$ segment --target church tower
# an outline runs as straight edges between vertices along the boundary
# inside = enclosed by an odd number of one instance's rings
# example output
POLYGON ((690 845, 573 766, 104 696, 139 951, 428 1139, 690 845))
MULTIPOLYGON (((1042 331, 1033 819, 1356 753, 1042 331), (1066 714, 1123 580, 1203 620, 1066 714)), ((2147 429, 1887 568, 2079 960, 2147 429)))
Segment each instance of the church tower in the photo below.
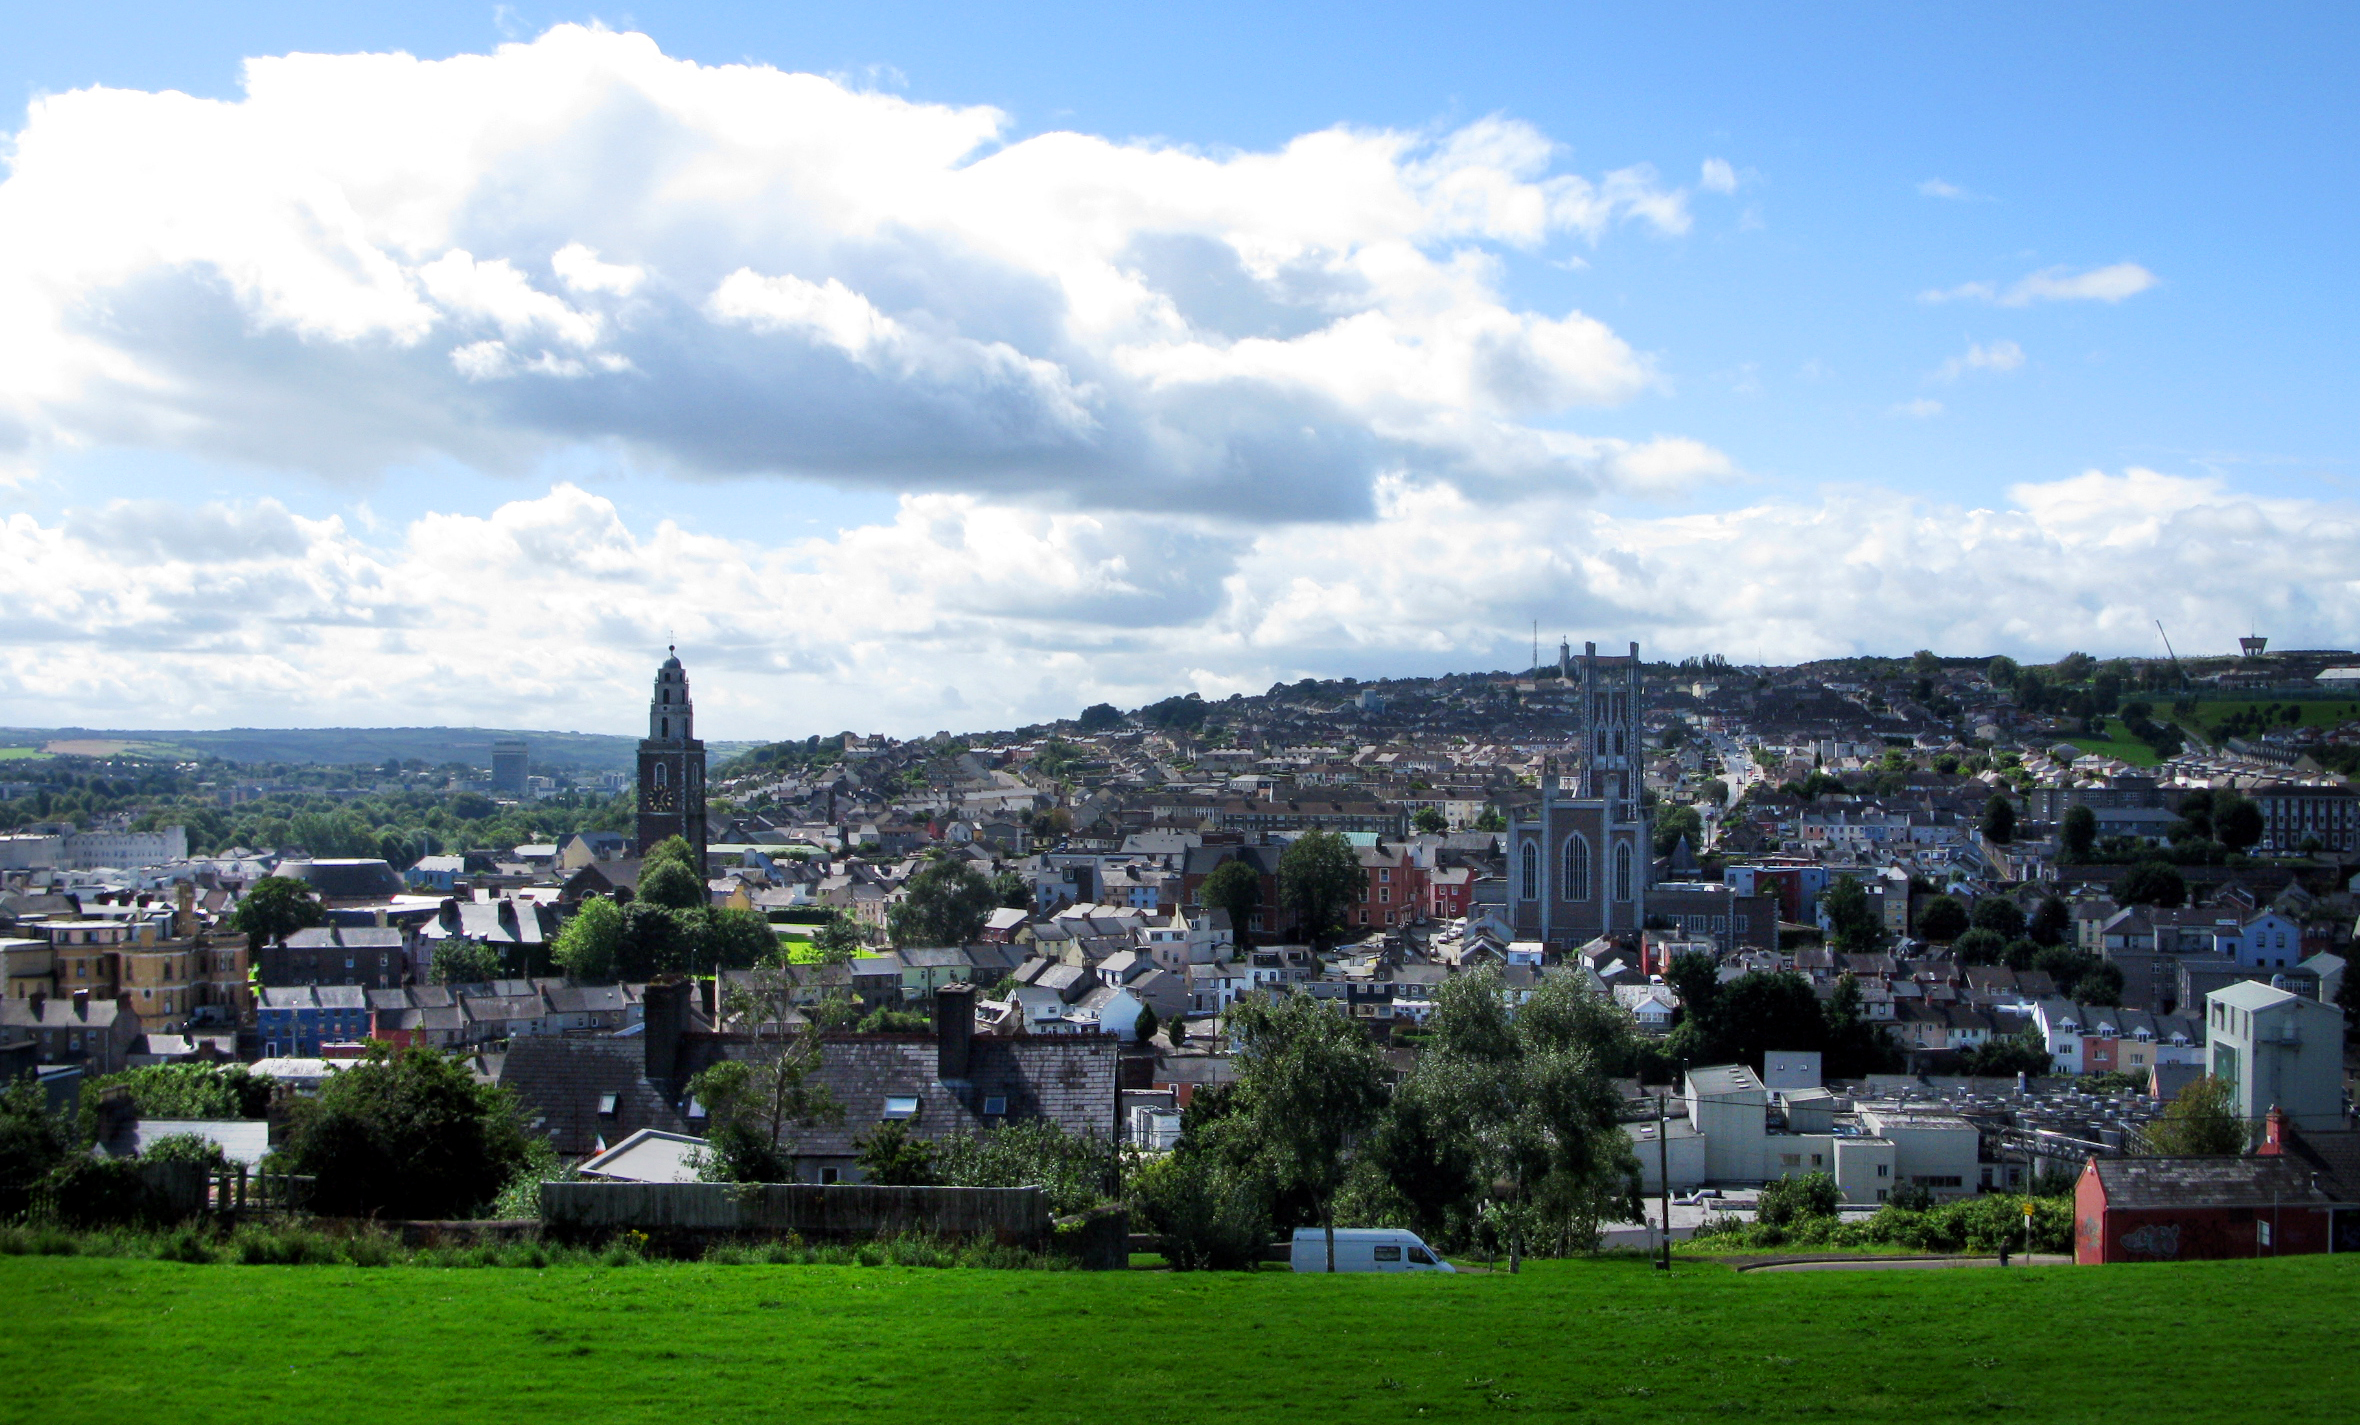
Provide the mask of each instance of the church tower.
POLYGON ((1562 647, 1559 666, 1575 684, 1576 751, 1544 762, 1538 805, 1520 810, 1510 825, 1511 921, 1519 938, 1542 941, 1555 950, 1573 950, 1599 936, 1633 936, 1642 928, 1651 849, 1641 809, 1644 767, 1642 666, 1636 642, 1625 656, 1599 654, 1593 642, 1578 657, 1562 647))
POLYGON ((707 847, 704 749, 693 730, 693 711, 687 679, 675 649, 668 649, 669 656, 657 672, 649 712, 648 736, 640 743, 638 754, 638 789, 635 855, 643 856, 663 839, 678 834, 693 848, 701 874, 707 847))

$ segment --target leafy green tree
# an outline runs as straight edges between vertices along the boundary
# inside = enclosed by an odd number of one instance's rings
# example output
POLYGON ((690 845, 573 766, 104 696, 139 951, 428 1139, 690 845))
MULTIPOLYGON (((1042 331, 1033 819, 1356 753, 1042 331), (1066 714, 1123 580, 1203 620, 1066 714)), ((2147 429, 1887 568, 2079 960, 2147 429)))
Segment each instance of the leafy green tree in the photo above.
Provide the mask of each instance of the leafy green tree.
POLYGON ((908 879, 904 898, 888 911, 889 932, 896 946, 958 946, 974 940, 981 932, 999 901, 991 882, 967 864, 950 860, 935 860, 908 879))
POLYGON ((1928 649, 1920 649, 1914 653, 1911 662, 1911 671, 1920 678, 1930 678, 1939 675, 1942 671, 1942 663, 1938 656, 1928 649))
POLYGON ((1952 949, 1958 963, 1964 966, 1986 966, 2000 963, 2004 956, 2007 941, 1999 932, 1975 927, 1960 935, 1953 943, 1952 949))
POLYGON ((793 1131, 842 1122, 843 1108, 825 1086, 813 1079, 823 1060, 824 1044, 817 1023, 796 1012, 797 981, 785 967, 770 961, 733 980, 723 1002, 724 1024, 749 1040, 742 1051, 703 1070, 691 1080, 690 1091, 707 1111, 709 1152, 702 1171, 706 1178, 727 1181, 791 1181, 793 1172, 788 1137, 793 1131))
POLYGON ((2070 808, 2063 819, 2062 830, 2063 848, 2068 859, 2075 862, 2086 861, 2096 846, 2098 827, 2094 811, 2086 805, 2077 805, 2070 808))
POLYGON ((614 982, 622 959, 625 934, 625 912, 612 900, 602 896, 586 896, 572 917, 563 925, 551 949, 552 962, 565 974, 582 984, 605 984, 614 982))
POLYGON ((1487 806, 1479 815, 1474 827, 1475 831, 1487 833, 1503 833, 1507 828, 1505 819, 1497 807, 1487 806))
POLYGON ((1703 822, 1695 807, 1665 802, 1659 805, 1654 821, 1653 840, 1656 856, 1669 856, 1681 839, 1686 837, 1692 850, 1701 847, 1703 840, 1703 822))
POLYGON ((1118 1189, 1122 1156, 1113 1138, 1090 1133, 1068 1134, 1051 1118, 1011 1121, 974 1133, 953 1133, 933 1143, 935 1178, 945 1185, 971 1187, 1041 1186, 1053 1213, 1064 1216, 1083 1212, 1107 1200, 1118 1189))
POLYGON ((30 1206, 32 1188, 78 1150, 87 1151, 88 1145, 67 1116, 50 1110, 45 1091, 30 1072, 0 1091, 0 1219, 15 1218, 30 1206))
POLYGON ((936 1183, 934 1151, 930 1144, 910 1136, 906 1124, 899 1120, 888 1120, 866 1135, 855 1139, 856 1162, 866 1182, 881 1186, 927 1186, 936 1183))
POLYGON ((2017 815, 2014 806, 2003 793, 1994 792, 1987 801, 1980 820, 1979 829, 1986 840, 1995 845, 2011 844, 2016 827, 2017 815))
POLYGON ((1888 1031, 1867 1016, 1864 998, 1856 977, 1848 973, 1839 978, 1834 992, 1825 1006, 1826 1031, 1823 1052, 1823 1071, 1831 1079, 1850 1079, 1891 1069, 1899 1061, 1899 1050, 1888 1031))
POLYGON ((1937 943, 1951 943, 1970 926, 1967 908, 1955 897, 1945 894, 1928 898, 1919 912, 1919 931, 1928 940, 1937 943))
POLYGON ((1385 1101, 1383 1064, 1367 1036, 1353 1021, 1309 996, 1291 993, 1275 997, 1247 999, 1230 1012, 1227 1023, 1236 1043, 1237 1084, 1250 1137, 1268 1171, 1281 1187, 1300 1193, 1326 1231, 1327 1265, 1334 1270, 1334 1200, 1344 1181, 1353 1148, 1377 1120, 1385 1101))
POLYGON ((693 846, 683 837, 676 835, 663 839, 649 849, 642 863, 642 873, 656 865, 667 861, 677 864, 702 882, 706 868, 699 863, 693 846))
POLYGON ((1764 1185, 1758 1197, 1757 1221, 1770 1226, 1791 1226, 1807 1219, 1835 1217, 1842 1200, 1841 1190, 1830 1175, 1823 1171, 1776 1179, 1764 1185))
POLYGON ((2243 1153, 2251 1137, 2249 1125, 2234 1114, 2234 1091, 2226 1080, 2207 1075, 2187 1083, 2158 1119, 2151 1122, 2143 1132, 2143 1145, 2147 1153, 2157 1156, 2228 1156, 2243 1153))
POLYGON ((1681 1002, 1682 1023, 1699 1025, 1710 1020, 1717 1005, 1720 988, 1717 960, 1711 955, 1693 951, 1683 951, 1673 956, 1665 971, 1666 981, 1681 1002))
POLYGON ((1216 867, 1203 884, 1199 894, 1203 905, 1228 913, 1235 943, 1242 948, 1250 942, 1247 930, 1252 916, 1259 907, 1261 896, 1261 876, 1253 863, 1242 857, 1235 857, 1216 867))
POLYGON ((2010 941, 2001 953, 2001 962, 2012 970, 2023 970, 2036 967, 2044 948, 2040 943, 2027 937, 2010 941))
POLYGON ((860 928, 853 918, 840 911, 834 911, 813 936, 812 943, 824 964, 849 964, 865 947, 860 928))
POLYGON ((1356 852, 1340 832, 1314 831, 1303 834, 1283 850, 1277 874, 1281 903, 1299 920, 1305 937, 1316 945, 1324 945, 1333 931, 1340 926, 1347 907, 1358 899, 1365 879, 1356 852))
POLYGON ((2261 810, 2255 802, 2232 791, 2217 794, 2213 817, 2215 839, 2232 852, 2245 853, 2261 839, 2265 828, 2261 810))
POLYGON ((1030 910, 1034 904, 1033 889, 1023 876, 1012 870, 1002 869, 991 880, 1000 908, 1030 910))
POLYGON ((683 972, 693 967, 695 942, 681 914, 665 907, 636 900, 624 909, 622 942, 616 972, 624 982, 643 983, 660 974, 683 972))
POLYGON ((1845 953, 1875 953, 1885 948, 1886 936, 1881 911, 1855 877, 1843 874, 1817 898, 1819 906, 1826 916, 1832 929, 1834 948, 1845 953))
POLYGON ((777 958, 782 953, 779 937, 762 913, 749 909, 722 907, 704 913, 698 960, 699 967, 716 965, 729 969, 746 969, 777 958))
POLYGON ((1972 1047, 1965 1056, 1964 1071, 1975 1076, 2009 1077, 2019 1073, 2036 1076, 2052 1073, 2053 1063, 2051 1053, 2037 1025, 2028 1025, 2020 1034, 1993 1037, 1972 1047))
POLYGON ((145 1066, 87 1080, 81 1092, 85 1118, 104 1091, 119 1087, 127 1091, 141 1117, 165 1119, 259 1119, 265 1117, 276 1081, 238 1064, 187 1064, 145 1066))
POLYGON ((2150 861, 2135 865, 2119 884, 2118 893, 2125 905, 2148 905, 2175 909, 2185 904, 2187 893, 2185 881, 2177 869, 2165 862, 2150 861))
POLYGON ((1122 725, 1123 719, 1122 711, 1110 704, 1101 702, 1086 707, 1077 720, 1080 730, 1086 733, 1095 733, 1111 730, 1122 725))
POLYGON ((327 1079, 316 1100, 298 1100, 285 1153, 294 1171, 316 1177, 314 1209, 338 1216, 437 1219, 469 1217, 493 1199, 528 1156, 513 1100, 505 1090, 478 1082, 460 1058, 426 1046, 371 1047, 368 1056, 327 1079))
POLYGON ((1442 835, 1448 831, 1447 820, 1439 810, 1430 806, 1424 806, 1417 809, 1411 820, 1413 830, 1423 835, 1442 835))
POLYGON ((239 901, 230 918, 230 927, 247 935, 249 953, 258 953, 265 944, 280 941, 295 931, 324 924, 325 912, 313 897, 307 883, 293 877, 267 876, 258 879, 239 901))
POLYGON ((2071 933, 2072 923, 2070 910, 2062 899, 2054 895, 2043 896, 2026 929, 2026 935, 2037 944, 2045 946, 2064 943, 2071 933))
POLYGON ((1992 931, 2007 939, 2023 934, 2026 924, 2026 919, 2020 907, 2003 895, 1987 895, 1976 899, 1970 918, 1973 927, 1992 931))
POLYGON ((674 910, 688 910, 705 906, 710 898, 704 880, 677 859, 656 860, 652 856, 642 867, 635 891, 634 903, 674 910))
POLYGON ((1134 1176, 1130 1195, 1146 1224, 1163 1236, 1164 1255, 1175 1271, 1256 1269, 1273 1230, 1258 1184, 1212 1155, 1177 1151, 1139 1166, 1134 1176))
POLYGON ((430 978, 437 985, 481 984, 503 977, 504 969, 500 952, 481 942, 455 937, 440 941, 434 946, 430 967, 430 978))
POLYGON ((1986 669, 1986 676, 1994 687, 2004 689, 2014 688, 2018 680, 2020 669, 2015 660, 2004 656, 1997 656, 1991 660, 1986 669))

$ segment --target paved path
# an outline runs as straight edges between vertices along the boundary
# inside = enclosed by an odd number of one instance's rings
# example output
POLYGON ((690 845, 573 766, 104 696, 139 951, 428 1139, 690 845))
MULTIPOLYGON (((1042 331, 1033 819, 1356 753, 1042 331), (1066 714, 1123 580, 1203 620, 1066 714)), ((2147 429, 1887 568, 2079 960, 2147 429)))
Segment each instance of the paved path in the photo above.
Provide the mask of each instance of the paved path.
MULTIPOLYGON (((1973 1267, 1994 1268, 2000 1265, 1999 1258, 1988 1256, 1891 1257, 1854 1257, 1774 1259, 1738 1266, 1739 1271, 1867 1271, 1973 1267)), ((2010 1257, 2010 1267, 2072 1265, 2072 1257, 2055 1254, 2036 1254, 2029 1258, 2019 1255, 2010 1257)))

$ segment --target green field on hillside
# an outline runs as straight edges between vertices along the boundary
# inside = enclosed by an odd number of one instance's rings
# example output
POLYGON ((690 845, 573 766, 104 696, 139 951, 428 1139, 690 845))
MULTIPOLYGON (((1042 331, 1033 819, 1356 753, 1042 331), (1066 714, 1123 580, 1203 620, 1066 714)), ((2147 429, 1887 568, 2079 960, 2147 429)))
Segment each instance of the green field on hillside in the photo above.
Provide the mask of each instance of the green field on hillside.
POLYGON ((2345 699, 2295 699, 2256 695, 2248 697, 2207 697, 2197 702, 2193 718, 2174 718, 2184 724, 2191 722, 2198 723, 2210 738, 2222 725, 2257 708, 2275 708, 2279 715, 2272 719, 2272 726, 2328 728, 2360 718, 2360 701, 2345 699), (2296 710, 2300 719, 2295 722, 2283 721, 2284 711, 2290 708, 2296 710))
POLYGON ((1717 1264, 1682 1262, 1668 1279, 1631 1260, 1534 1263, 1522 1276, 1299 1276, 690 1265, 518 1268, 195 1266, 120 1258, 0 1258, 0 1357, 32 1419, 271 1422, 361 1416, 388 1421, 1035 1420, 1113 1422, 1479 1419, 1513 1412, 1561 1420, 2090 1421, 2163 1408, 2176 1420, 2348 1421, 2360 1390, 2360 1349, 2338 1329, 2289 1330, 2286 1323, 2360 1320, 2360 1264, 2344 1257, 2127 1267, 1739 1274, 1717 1264))
POLYGON ((2107 718, 2105 724, 2106 736, 2098 737, 2077 733, 2059 738, 2085 753, 2115 758, 2139 767, 2156 766, 2162 760, 2150 746, 2131 735, 2121 718, 2107 718))

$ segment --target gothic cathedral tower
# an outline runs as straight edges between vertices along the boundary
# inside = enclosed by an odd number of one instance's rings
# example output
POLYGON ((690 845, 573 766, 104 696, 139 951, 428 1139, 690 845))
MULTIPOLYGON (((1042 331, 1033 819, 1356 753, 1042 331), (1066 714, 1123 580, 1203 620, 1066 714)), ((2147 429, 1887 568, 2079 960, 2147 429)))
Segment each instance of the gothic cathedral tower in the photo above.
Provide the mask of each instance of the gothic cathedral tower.
POLYGON ((1578 657, 1561 649, 1560 673, 1576 682, 1578 735, 1567 755, 1544 760, 1538 804, 1520 809, 1510 825, 1511 922, 1519 938, 1540 941, 1557 950, 1575 949, 1600 936, 1635 936, 1643 926, 1651 850, 1642 811, 1644 753, 1642 667, 1636 642, 1627 656, 1599 655, 1593 642, 1578 657))
POLYGON ((707 849, 704 745, 693 736, 693 710, 684 670, 673 649, 668 657, 656 675, 649 715, 648 736, 640 743, 638 755, 638 796, 635 855, 645 856, 654 845, 671 836, 682 836, 694 850, 701 873, 707 849))

